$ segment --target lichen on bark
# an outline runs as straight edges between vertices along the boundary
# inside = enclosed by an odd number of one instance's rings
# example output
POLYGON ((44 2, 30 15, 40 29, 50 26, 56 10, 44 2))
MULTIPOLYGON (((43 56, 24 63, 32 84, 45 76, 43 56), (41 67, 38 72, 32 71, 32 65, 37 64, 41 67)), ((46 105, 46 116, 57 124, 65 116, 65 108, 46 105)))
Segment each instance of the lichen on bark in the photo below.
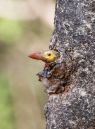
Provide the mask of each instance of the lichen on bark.
MULTIPOLYGON (((55 27, 51 40, 49 48, 58 51, 61 55, 65 55, 60 59, 65 61, 66 65, 71 71, 72 67, 76 69, 75 70, 72 74, 71 72, 72 79, 71 83, 69 85, 69 90, 61 93, 49 95, 49 98, 47 103, 45 106, 45 112, 47 127, 45 128, 50 129, 95 129, 95 1, 93 0, 56 0, 55 16, 54 23, 55 27), (72 60, 68 62, 68 59, 69 61, 71 56, 72 60)), ((64 75, 64 71, 63 69, 63 73, 64 75)))

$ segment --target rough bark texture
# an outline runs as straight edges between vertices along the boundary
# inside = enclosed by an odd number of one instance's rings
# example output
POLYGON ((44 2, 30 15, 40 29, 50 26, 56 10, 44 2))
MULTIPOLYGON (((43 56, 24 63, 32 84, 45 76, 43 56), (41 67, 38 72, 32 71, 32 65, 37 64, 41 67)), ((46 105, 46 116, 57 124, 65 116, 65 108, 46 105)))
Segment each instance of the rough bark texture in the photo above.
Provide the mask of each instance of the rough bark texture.
POLYGON ((47 125, 46 129, 95 129, 95 0, 57 0, 56 2, 55 17, 55 28, 51 41, 50 45, 50 49, 57 51, 60 53, 60 61, 55 64, 61 64, 57 67, 58 69, 63 65, 60 65, 65 63, 65 67, 61 69, 62 73, 59 73, 57 77, 53 76, 54 72, 49 78, 43 76, 43 81, 45 78, 46 92, 47 90, 49 95, 49 99, 45 107, 45 113, 47 125), (62 81, 63 80, 67 83, 58 83, 58 82, 62 81), (64 90, 58 90, 62 88, 62 86, 64 90), (56 84, 57 82, 57 86, 55 86, 56 84), (61 75, 64 74, 64 76, 61 75), (66 76, 69 75, 68 77, 66 76), (52 90, 53 87, 53 92, 52 90))

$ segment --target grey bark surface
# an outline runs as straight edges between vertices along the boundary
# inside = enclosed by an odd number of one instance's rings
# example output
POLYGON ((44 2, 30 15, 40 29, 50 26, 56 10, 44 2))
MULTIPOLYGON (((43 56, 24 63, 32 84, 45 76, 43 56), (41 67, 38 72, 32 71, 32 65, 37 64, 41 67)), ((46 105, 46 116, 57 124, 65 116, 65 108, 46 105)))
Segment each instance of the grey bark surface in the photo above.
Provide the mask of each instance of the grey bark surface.
MULTIPOLYGON (((45 128, 50 129, 95 129, 95 0, 56 0, 55 16, 54 23, 55 27, 50 44, 50 49, 53 50, 58 51, 60 54, 60 62, 64 64, 65 62, 65 68, 61 69, 62 72, 57 76, 59 77, 56 82, 55 80, 55 76, 52 75, 52 82, 50 79, 51 77, 49 78, 44 78, 48 80, 46 81, 47 85, 46 90, 49 95, 49 98, 47 103, 45 106, 45 112, 47 127, 45 128), (61 79, 62 79, 67 82, 69 81, 69 83, 62 84, 57 82, 61 81, 61 79), (55 89, 59 87, 59 89, 63 87, 62 86, 64 87, 64 91, 60 90, 57 93, 55 89), (69 77, 65 77, 61 78, 62 73, 64 74, 65 75, 69 74, 69 77), (49 87, 53 87, 53 91, 51 92, 50 93, 51 88, 49 87), (54 85, 57 83, 57 86, 54 85)), ((61 65, 58 66, 61 67, 61 65)))

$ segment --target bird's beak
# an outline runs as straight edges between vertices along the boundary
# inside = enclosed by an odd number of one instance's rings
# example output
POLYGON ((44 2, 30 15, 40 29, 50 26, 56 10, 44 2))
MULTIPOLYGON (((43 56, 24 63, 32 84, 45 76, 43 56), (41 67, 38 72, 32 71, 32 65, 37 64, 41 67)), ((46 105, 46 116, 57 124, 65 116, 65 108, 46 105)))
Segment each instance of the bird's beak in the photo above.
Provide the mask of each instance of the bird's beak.
POLYGON ((35 53, 31 53, 28 57, 29 57, 36 60, 40 60, 44 61, 44 57, 43 57, 41 52, 33 52, 35 53))

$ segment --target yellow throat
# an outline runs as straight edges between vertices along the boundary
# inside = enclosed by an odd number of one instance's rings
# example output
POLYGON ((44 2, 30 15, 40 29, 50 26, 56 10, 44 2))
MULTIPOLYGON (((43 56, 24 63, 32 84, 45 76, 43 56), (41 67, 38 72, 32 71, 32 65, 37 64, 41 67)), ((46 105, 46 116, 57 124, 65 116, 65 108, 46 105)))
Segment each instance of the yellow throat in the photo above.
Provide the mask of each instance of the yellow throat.
POLYGON ((56 55, 53 51, 45 51, 43 54, 43 56, 46 60, 48 63, 53 62, 54 62, 57 56, 56 55))

